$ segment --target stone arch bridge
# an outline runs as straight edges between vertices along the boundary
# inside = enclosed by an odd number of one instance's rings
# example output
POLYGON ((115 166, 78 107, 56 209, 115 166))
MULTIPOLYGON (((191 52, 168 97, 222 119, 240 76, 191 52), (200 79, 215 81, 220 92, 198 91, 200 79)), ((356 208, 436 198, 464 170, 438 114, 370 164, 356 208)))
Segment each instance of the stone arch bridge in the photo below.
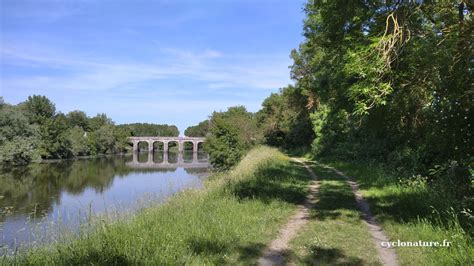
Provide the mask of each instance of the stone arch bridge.
POLYGON ((163 150, 168 153, 169 147, 169 143, 173 142, 178 144, 179 153, 184 150, 184 143, 188 142, 193 144, 193 152, 197 152, 198 150, 199 143, 204 143, 206 139, 201 137, 129 137, 129 139, 133 144, 133 152, 139 151, 139 143, 144 142, 148 143, 148 150, 153 152, 154 142, 159 142, 163 143, 163 150))

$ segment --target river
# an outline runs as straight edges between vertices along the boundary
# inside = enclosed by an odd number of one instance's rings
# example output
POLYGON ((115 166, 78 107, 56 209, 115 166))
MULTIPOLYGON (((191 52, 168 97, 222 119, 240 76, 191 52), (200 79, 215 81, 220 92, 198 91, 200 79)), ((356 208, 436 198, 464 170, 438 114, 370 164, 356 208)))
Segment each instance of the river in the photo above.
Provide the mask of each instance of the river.
POLYGON ((135 212, 151 203, 161 202, 170 196, 187 188, 200 188, 203 181, 209 174, 208 156, 204 153, 185 152, 181 153, 166 153, 160 152, 129 155, 112 156, 89 159, 70 160, 51 163, 31 164, 25 167, 16 168, 7 170, 0 174, 0 245, 4 249, 12 249, 54 241, 64 232, 75 232, 91 217, 103 216, 119 218, 135 212))

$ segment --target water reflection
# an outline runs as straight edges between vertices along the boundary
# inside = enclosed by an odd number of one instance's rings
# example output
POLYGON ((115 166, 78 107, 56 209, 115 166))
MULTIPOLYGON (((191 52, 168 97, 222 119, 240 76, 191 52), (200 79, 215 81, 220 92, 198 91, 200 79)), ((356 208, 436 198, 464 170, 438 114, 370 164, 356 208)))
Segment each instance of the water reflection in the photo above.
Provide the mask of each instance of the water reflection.
POLYGON ((208 175, 207 155, 189 152, 164 154, 158 152, 136 154, 132 155, 68 161, 43 164, 32 164, 26 167, 11 169, 0 174, 0 245, 12 246, 15 239, 20 240, 31 239, 23 229, 32 223, 40 223, 57 220, 61 217, 69 217, 67 224, 78 224, 79 216, 84 215, 89 211, 98 212, 106 210, 112 206, 120 210, 125 209, 145 195, 151 194, 158 199, 163 199, 187 187, 200 186, 202 179, 208 175))
POLYGON ((208 155, 203 152, 187 152, 179 153, 150 152, 146 153, 134 153, 133 156, 132 161, 127 163, 126 165, 132 168, 150 168, 165 169, 172 168, 183 167, 187 169, 192 168, 206 168, 209 166, 208 159, 208 155))

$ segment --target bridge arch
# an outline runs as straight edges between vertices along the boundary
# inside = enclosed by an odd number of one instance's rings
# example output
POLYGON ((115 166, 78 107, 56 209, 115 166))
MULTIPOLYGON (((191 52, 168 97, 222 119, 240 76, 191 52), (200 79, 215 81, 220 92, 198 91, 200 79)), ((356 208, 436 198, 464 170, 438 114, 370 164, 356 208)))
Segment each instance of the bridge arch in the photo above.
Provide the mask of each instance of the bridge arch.
POLYGON ((168 153, 169 149, 169 144, 173 142, 177 143, 179 152, 183 152, 184 148, 184 142, 191 142, 193 145, 193 152, 197 152, 199 147, 199 143, 204 143, 206 139, 197 137, 129 137, 129 139, 133 145, 133 151, 139 151, 139 143, 144 142, 148 142, 148 151, 153 151, 155 141, 156 142, 163 142, 163 150, 168 153))

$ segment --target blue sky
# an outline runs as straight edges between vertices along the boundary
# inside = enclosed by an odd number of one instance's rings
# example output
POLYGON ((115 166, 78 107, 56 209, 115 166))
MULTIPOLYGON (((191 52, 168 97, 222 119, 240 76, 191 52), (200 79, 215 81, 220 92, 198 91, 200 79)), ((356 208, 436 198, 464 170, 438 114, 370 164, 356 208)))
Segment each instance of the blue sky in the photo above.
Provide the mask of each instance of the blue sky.
POLYGON ((25 100, 28 95, 36 94, 45 95, 55 102, 57 110, 66 113, 73 110, 83 110, 90 116, 104 112, 117 123, 142 122, 176 124, 182 132, 187 127, 205 119, 214 111, 225 110, 228 106, 243 105, 252 111, 257 111, 265 97, 290 83, 288 66, 292 64, 289 54, 302 40, 303 0, 203 0, 199 1, 169 0, 104 0, 100 1, 44 0, 0 0, 1 29, 0 42, 0 95, 9 103, 16 104, 25 100))

